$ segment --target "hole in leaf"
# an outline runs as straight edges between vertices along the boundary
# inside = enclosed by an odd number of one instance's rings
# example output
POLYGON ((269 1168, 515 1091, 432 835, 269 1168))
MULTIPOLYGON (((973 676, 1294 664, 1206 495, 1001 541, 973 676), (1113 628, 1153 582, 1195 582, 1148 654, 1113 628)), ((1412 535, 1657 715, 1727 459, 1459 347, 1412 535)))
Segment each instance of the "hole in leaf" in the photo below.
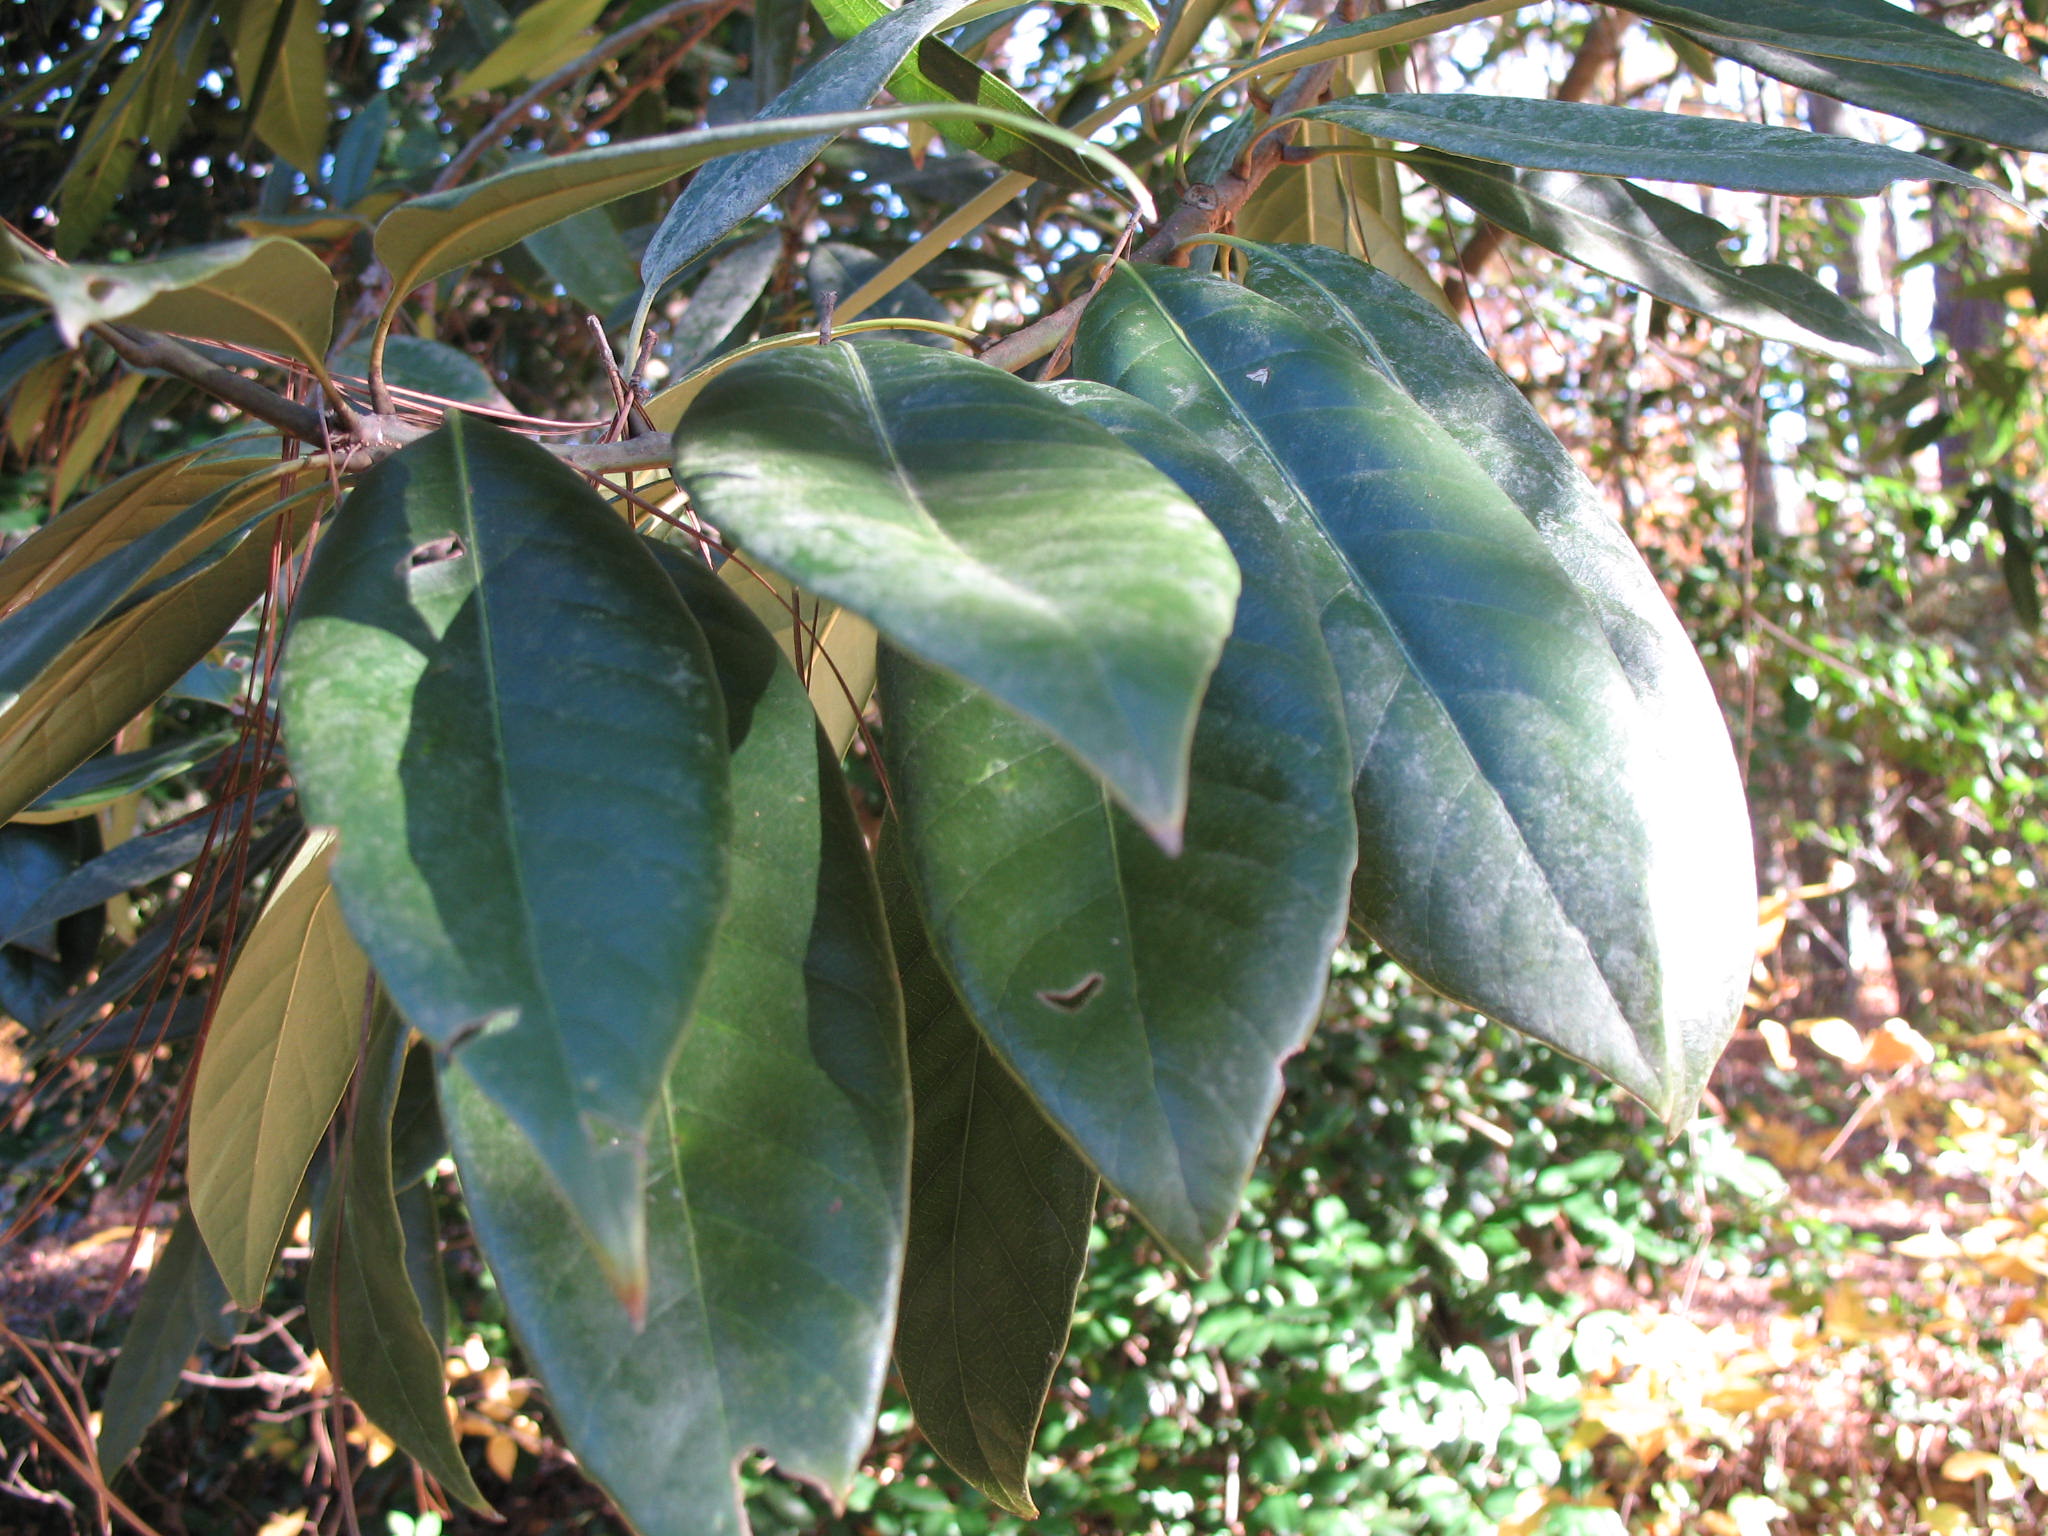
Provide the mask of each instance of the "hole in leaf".
POLYGON ((457 535, 448 535, 427 541, 415 547, 406 558, 403 569, 408 573, 447 564, 466 555, 466 547, 457 535))
POLYGON ((1104 978, 1101 972, 1091 972, 1076 984, 1065 990, 1040 990, 1035 994, 1040 1001, 1060 1012, 1071 1014, 1077 1013, 1103 990, 1104 978))

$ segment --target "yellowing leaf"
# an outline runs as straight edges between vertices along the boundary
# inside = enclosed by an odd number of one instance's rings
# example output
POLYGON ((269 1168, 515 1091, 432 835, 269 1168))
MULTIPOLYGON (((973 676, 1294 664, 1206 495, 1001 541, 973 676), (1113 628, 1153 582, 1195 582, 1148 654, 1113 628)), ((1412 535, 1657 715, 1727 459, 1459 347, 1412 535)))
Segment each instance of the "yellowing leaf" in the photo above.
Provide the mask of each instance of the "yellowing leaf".
POLYGON ((298 1536, 307 1526, 309 1513, 306 1508, 277 1512, 268 1517, 258 1529, 257 1536, 298 1536))
POLYGON ((1756 1027, 1770 1054, 1773 1064, 1783 1071, 1795 1071, 1797 1064, 1791 1049, 1789 1032, 1784 1024, 1775 1019, 1767 1018, 1759 1021, 1756 1027))
POLYGON ((587 30, 604 8, 608 0, 541 0, 519 15, 511 31, 483 59, 455 82, 451 93, 458 96, 490 91, 547 73, 587 51, 596 36, 587 30))
POLYGON ((1942 1462, 1941 1477, 1956 1482, 1972 1482, 1982 1478, 1993 1478, 2003 1475, 2009 1476, 2009 1470, 2002 1456, 1989 1452, 1971 1451, 1952 1454, 1942 1462))
POLYGON ((1892 1243, 1893 1250, 1907 1257, 1930 1261, 1953 1259, 1963 1255, 1963 1247, 1953 1238, 1943 1233, 1928 1231, 1892 1243))
POLYGON ((1868 1038, 1864 1060, 1859 1064, 1869 1071, 1893 1071, 1903 1067, 1930 1064, 1934 1057, 1934 1047, 1928 1040, 1903 1019, 1895 1017, 1888 1020, 1868 1038))
POLYGON ((341 1098, 356 1059, 368 974, 367 961, 345 928, 327 872, 336 837, 325 831, 313 834, 279 879, 254 929, 235 961, 200 1061, 192 1105, 189 1177, 193 1213, 233 1298, 248 1308, 258 1306, 305 1169, 341 1098))
POLYGON ((517 1442, 509 1434, 494 1434, 487 1443, 485 1452, 487 1464, 500 1479, 510 1481, 516 1468, 518 1453, 517 1442))
POLYGON ((1866 1048, 1862 1035, 1846 1018, 1826 1017, 1802 1021, 1808 1038, 1816 1048, 1852 1067, 1860 1064, 1864 1057, 1866 1048))

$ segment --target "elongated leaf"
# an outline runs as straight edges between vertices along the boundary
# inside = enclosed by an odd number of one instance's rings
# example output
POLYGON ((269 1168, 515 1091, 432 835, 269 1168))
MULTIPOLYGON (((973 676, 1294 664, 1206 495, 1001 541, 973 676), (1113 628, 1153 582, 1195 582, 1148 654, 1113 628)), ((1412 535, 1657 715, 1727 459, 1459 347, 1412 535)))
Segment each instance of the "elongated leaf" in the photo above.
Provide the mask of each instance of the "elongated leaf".
POLYGON ((10 232, 0 230, 0 286, 49 304, 62 337, 73 346, 91 324, 117 321, 219 341, 258 347, 317 362, 324 356, 331 334, 335 281, 319 258, 295 240, 273 237, 193 247, 168 256, 122 264, 66 264, 50 260, 10 232))
POLYGON ((729 560, 720 568, 721 576, 769 631, 804 681, 828 743, 841 754, 850 746, 875 687, 878 652, 878 633, 867 620, 831 601, 805 593, 774 573, 755 570, 740 560, 729 560))
POLYGON ((1421 3, 1399 6, 1355 22, 1319 27, 1306 38, 1267 52, 1252 65, 1233 71, 1232 79, 1297 70, 1311 64, 1355 54, 1402 46, 1475 21, 1514 12, 1532 0, 1425 0, 1421 3))
POLYGON ((441 1248, 440 1215, 432 1184, 422 1178, 400 1188, 395 1198, 404 1244, 404 1261, 426 1336, 434 1345, 438 1359, 448 1332, 449 1301, 441 1248))
MULTIPOLYGON (((471 184, 408 200, 391 210, 377 226, 376 253, 394 275, 394 292, 401 295, 575 214, 660 185, 715 158, 808 139, 822 143, 836 133, 911 120, 1002 120, 983 108, 950 104, 823 114, 713 127, 560 155, 505 171, 471 184)), ((759 208, 756 201, 691 254, 698 254, 759 208)), ((690 259, 687 255, 667 269, 663 282, 690 259)))
POLYGON ((307 1311, 316 1339, 340 1386, 370 1420, 459 1501, 473 1509, 490 1512, 457 1447, 448 1411, 442 1345, 426 1326, 425 1313, 408 1268, 408 1244, 392 1182, 392 1124, 410 1032, 386 1002, 380 1001, 367 1038, 346 1154, 329 1189, 307 1280, 307 1311))
POLYGON ((1519 506, 1594 609, 1646 722, 1647 745, 1661 763, 1636 786, 1655 842, 1668 852, 1644 901, 1660 931, 1690 937, 1664 950, 1671 994, 1703 1000, 1686 1014, 1688 1055, 1711 1060, 1724 1048, 1748 981, 1754 943, 1755 879, 1745 797, 1726 726, 1706 673, 1655 578, 1585 476, 1522 393, 1468 338, 1463 330, 1384 274, 1328 250, 1246 245, 1253 289, 1281 301, 1324 334, 1346 338, 1436 420, 1519 506))
POLYGON ((526 250, 569 296, 601 318, 638 292, 638 274, 635 263, 609 214, 599 208, 582 212, 531 235, 523 242, 526 250))
POLYGON ((1735 233, 1710 218, 1621 180, 1546 172, 1518 173, 1505 167, 1418 150, 1403 157, 1415 171, 1507 231, 1708 318, 1839 361, 1886 369, 1910 369, 1919 366, 1904 346, 1831 291, 1796 269, 1776 263, 1737 267, 1725 262, 1717 249, 1735 233))
POLYGON ((199 1064, 192 1103, 188 1178, 195 1217, 229 1293, 247 1310, 259 1307, 303 1177, 348 1082, 359 1048, 368 979, 368 963, 346 929, 329 880, 334 834, 314 833, 277 878, 260 918, 236 957, 199 1064))
MULTIPOLYGON (((395 334, 388 338, 384 357, 385 379, 394 389, 409 390, 459 404, 475 404, 509 411, 513 407, 487 369, 473 357, 455 347, 423 337, 395 334)), ((333 372, 362 379, 367 375, 369 340, 365 338, 335 353, 333 372)))
POLYGON ((1523 513, 1402 391, 1341 342, 1259 295, 1186 273, 1124 269, 1098 295, 1077 338, 1076 368, 1162 405, 1231 460, 1283 517, 1334 660, 1349 715, 1360 845, 1353 914, 1380 944, 1429 985, 1593 1064, 1670 1120, 1690 1112, 1713 1061, 1695 1043, 1725 1035, 1727 999, 1688 990, 1701 965, 1679 953, 1699 936, 1661 926, 1664 904, 1647 900, 1675 877, 1659 839, 1656 736, 1595 612, 1523 513))
POLYGON ((587 51, 597 40, 590 28, 609 0, 540 0, 520 13, 511 31, 493 50, 455 82, 451 91, 458 96, 491 91, 552 71, 587 51))
POLYGON ((1682 32, 1677 35, 1800 88, 1853 103, 1940 130, 2025 149, 2048 152, 2048 101, 2033 92, 1950 73, 1824 57, 1720 37, 1697 36, 1682 32))
POLYGON ((711 639, 735 728, 733 902, 681 1052, 667 1081, 648 1187, 651 1292, 644 1330, 634 1330, 567 1235, 568 1216, 530 1149, 455 1064, 442 1072, 443 1105, 477 1234, 524 1347, 569 1442, 642 1536, 734 1536, 744 1530, 735 1478, 738 1457, 762 1447, 783 1470, 837 1492, 850 1482, 869 1437, 894 1321, 905 1217, 910 1124, 901 1012, 878 897, 845 789, 820 746, 808 702, 769 638, 707 570, 669 561, 711 639))
MULTIPOLYGON (((710 169, 692 181, 659 225, 642 259, 643 294, 633 331, 636 339, 655 295, 684 268, 771 201, 823 148, 836 128, 817 127, 764 139, 756 152, 710 169)), ((814 64, 765 108, 757 122, 745 126, 757 131, 823 114, 844 114, 866 106, 882 91, 922 39, 939 30, 973 0, 912 0, 814 64)), ((1029 121, 1009 124, 1016 131, 1029 131, 1029 121)), ((914 120, 938 122, 944 119, 921 116, 914 120)))
POLYGON ((371 189, 383 146, 393 118, 389 95, 379 94, 351 112, 337 144, 332 168, 327 180, 327 190, 333 207, 353 210, 371 189))
POLYGON ((1342 933, 1357 848, 1342 703, 1311 604, 1272 510, 1223 463, 1151 407, 1095 385, 1066 385, 1057 398, 1104 423, 1194 495, 1228 537, 1246 576, 1235 630, 1210 683, 1195 737, 1185 845, 1176 859, 1160 853, 1046 737, 965 686, 886 652, 881 674, 893 797, 904 821, 906 858, 931 934, 972 1018, 1048 1113, 1177 1258, 1195 1266, 1234 1218, 1240 1192, 1279 1092, 1278 1063, 1304 1040, 1321 1003, 1328 955, 1342 933))
POLYGON ((1915 68, 2004 86, 2048 98, 2048 81, 2010 56, 1961 37, 1943 24, 1885 0, 1627 0, 1624 9, 1683 30, 1711 43, 1723 39, 1826 58, 1915 68))
POLYGON ((147 789, 210 762, 237 741, 240 732, 230 728, 153 744, 141 750, 94 758, 70 774, 31 804, 27 813, 46 815, 59 813, 82 814, 110 802, 147 789))
MULTIPOLYGON (((896 99, 908 102, 969 102, 1042 122, 1044 116, 1001 78, 985 70, 938 38, 929 36, 917 43, 911 54, 887 79, 887 88, 896 99)), ((950 144, 1003 165, 1008 169, 1071 186, 1092 187, 1098 182, 1084 161, 1049 138, 1032 137, 1009 129, 957 123, 940 129, 950 144)), ((835 36, 845 42, 893 13, 883 0, 817 0, 817 10, 835 36)))
POLYGON ((459 1053, 469 1076, 537 1145, 623 1296, 643 1285, 646 1126, 700 979, 721 910, 728 815, 722 715, 701 633, 639 543, 585 482, 531 442, 458 414, 363 477, 321 545, 298 602, 281 685, 288 751, 309 821, 341 830, 334 876, 349 923, 405 1017, 441 1049, 459 1053))
POLYGON ((12 817, 83 763, 135 715, 160 696, 205 655, 264 592, 269 576, 272 539, 244 531, 240 541, 192 579, 159 591, 105 623, 62 653, 0 716, 0 818, 12 817))
POLYGON ((325 45, 319 30, 320 0, 243 0, 229 43, 243 100, 254 105, 253 125, 260 138, 295 167, 313 177, 319 174, 329 123, 326 95, 325 45))
POLYGON ((709 359, 765 292, 781 255, 782 236, 772 233, 735 246, 713 262, 691 294, 687 308, 670 335, 675 371, 682 375, 709 359))
MULTIPOLYGON (((210 838, 220 846, 241 823, 247 802, 238 799, 226 808, 219 832, 214 834, 214 815, 205 811, 134 837, 93 858, 48 889, 16 919, 0 926, 0 946, 21 942, 23 935, 94 907, 186 866, 200 855, 210 838)), ((284 799, 284 791, 267 791, 256 799, 255 819, 271 814, 284 799)))
POLYGON ((783 349, 751 358, 720 375, 698 397, 677 434, 676 476, 698 508, 753 558, 869 619, 892 642, 971 681, 1053 732, 1114 789, 1157 836, 1171 838, 1185 808, 1187 743, 1204 683, 1228 629, 1237 584, 1226 545, 1181 491, 1109 435, 993 367, 897 343, 783 349))
POLYGON ((950 1467, 1000 1506, 1026 1519, 1036 1517, 1027 1482, 1030 1453, 1053 1376, 1065 1352, 1097 1191, 1096 1174, 1049 1122, 976 1031, 926 939, 898 859, 884 857, 883 868, 892 939, 904 990, 915 1110, 908 1240, 895 1355, 919 1430, 950 1467))
MULTIPOLYGON (((73 358, 61 354, 30 366, 9 401, 6 416, 7 440, 17 453, 25 456, 39 439, 59 391, 73 371, 73 358)), ((50 336, 61 346, 52 326, 50 336)))
POLYGON ((203 1339, 215 1329, 228 1299, 189 1210, 180 1215, 151 1270, 128 1326, 102 1401, 96 1451, 102 1475, 111 1477, 136 1450, 163 1403, 176 1391, 182 1370, 203 1339))
POLYGON ((239 511, 256 479, 253 475, 215 491, 100 558, 0 619, 0 711, 11 705, 47 666, 94 627, 152 576, 170 574, 164 568, 183 552, 189 552, 196 533, 221 521, 220 513, 239 511))
POLYGON ((1156 80, 1177 71, 1192 54, 1211 21, 1224 9, 1226 0, 1170 0, 1150 52, 1149 79, 1156 80))
POLYGON ((1557 100, 1459 94, 1356 95, 1302 111, 1301 118, 1338 124, 1356 133, 1530 169, 1689 182, 1779 194, 1864 197, 1898 180, 1942 181, 2014 200, 2002 188, 1928 157, 1842 137, 1740 121, 1557 100))
POLYGON ((140 374, 124 373, 92 397, 70 441, 66 445, 51 478, 49 496, 52 507, 62 507, 97 463, 145 382, 140 374))

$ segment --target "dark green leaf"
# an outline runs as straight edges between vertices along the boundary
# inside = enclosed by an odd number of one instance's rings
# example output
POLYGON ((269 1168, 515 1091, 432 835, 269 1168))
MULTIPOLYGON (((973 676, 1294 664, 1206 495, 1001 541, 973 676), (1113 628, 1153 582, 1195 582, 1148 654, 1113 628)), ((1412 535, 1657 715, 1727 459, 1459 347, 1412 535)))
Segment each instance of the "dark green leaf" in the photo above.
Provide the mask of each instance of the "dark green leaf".
POLYGON ((474 1088, 457 1058, 442 1075, 443 1105, 477 1233, 519 1335, 569 1443, 643 1536, 734 1536, 743 1529, 735 1473, 739 1457, 758 1446, 784 1471, 837 1492, 849 1483, 867 1446, 893 1327, 907 1197, 909 1110, 901 1010, 873 876, 836 766, 823 754, 806 694, 767 636, 708 570, 670 562, 712 642, 735 722, 733 896, 710 971, 665 1091, 648 1191, 651 1287, 644 1330, 615 1306, 565 1230, 568 1213, 523 1138, 474 1088))
POLYGON ((920 1432, 952 1469, 1002 1507, 1026 1519, 1037 1516, 1027 1486, 1029 1457, 1051 1381, 1065 1351, 1077 1288, 1085 1268, 1097 1175, 1054 1128, 974 1028, 923 931, 891 837, 881 862, 892 940, 904 991, 915 1111, 908 1238, 895 1355, 920 1432))
POLYGON ((392 117, 389 96, 380 93, 352 111, 339 139, 327 185, 332 205, 338 208, 352 208, 370 191, 392 117))
POLYGON ((1156 835, 1170 839, 1185 807, 1187 746, 1202 688, 1228 629, 1237 582, 1226 543, 1173 484, 1107 433, 996 368, 901 343, 777 349, 720 373, 697 398, 677 435, 676 476, 706 517, 742 545, 750 557, 866 617, 894 643, 971 681, 1053 732, 1116 791, 1156 835))
POLYGON ((326 91, 325 43, 319 30, 321 0, 242 0, 229 41, 243 103, 252 109, 254 131, 274 150, 310 178, 318 178, 329 124, 326 91))
POLYGON ((1507 231, 1680 306, 1766 338, 1791 344, 1833 359, 1869 367, 1907 369, 1919 366, 1904 346, 1831 291, 1796 269, 1776 263, 1737 267, 1726 262, 1718 250, 1735 232, 1708 217, 1621 180, 1546 172, 1519 173, 1500 166, 1418 150, 1402 157, 1414 170, 1507 231))
POLYGON ((1885 0, 1678 0, 1626 0, 1625 9, 1692 34, 1714 47, 1723 39, 1830 59, 1908 67, 1990 83, 2048 98, 2048 81, 2008 55, 1963 38, 1942 23, 1885 0))
MULTIPOLYGON (((395 334, 387 339, 384 361, 386 382, 396 390, 411 391, 443 401, 484 406, 508 411, 513 408, 487 369, 469 354, 447 344, 423 337, 395 334)), ((366 378, 370 343, 364 338, 336 352, 331 368, 338 375, 366 378)))
POLYGON ((1177 858, 1163 855, 1043 733, 956 681, 887 653, 882 674, 892 792, 906 831, 904 853, 930 932, 972 1018, 1044 1109, 1177 1258, 1195 1266, 1234 1218, 1241 1190, 1281 1087, 1277 1065, 1307 1037, 1322 999, 1327 958, 1343 930, 1356 845, 1342 704, 1312 606, 1275 515, 1229 467, 1152 408, 1096 385, 1063 385, 1057 398, 1108 426, 1192 494, 1227 535, 1245 576, 1235 630, 1206 692, 1194 742, 1185 844, 1177 858))
POLYGON ((712 356, 765 292, 782 252, 782 235, 769 234, 731 248, 713 262, 690 296, 688 307, 670 335, 674 370, 679 375, 691 371, 712 356))
POLYGON ((601 318, 637 293, 639 280, 636 266, 608 211, 591 208, 529 235, 522 244, 546 272, 575 301, 601 318))
POLYGON ((1789 195, 1871 196, 1898 180, 1938 180, 2014 199, 1990 182, 1925 156, 1842 137, 1734 120, 1549 99, 1458 94, 1357 95, 1305 110, 1299 117, 1334 123, 1359 134, 1531 169, 1697 183, 1789 195))
POLYGON ((307 1312, 315 1338, 340 1387, 376 1426, 458 1500, 476 1510, 490 1511, 460 1454, 447 1410, 441 1339, 429 1330, 408 1266, 407 1240, 392 1182, 391 1133, 409 1032, 388 1003, 380 1000, 365 1041, 363 1064, 353 1098, 354 1118, 328 1191, 307 1280, 307 1312))
MULTIPOLYGON (((925 37, 887 80, 887 88, 897 100, 909 102, 965 101, 1041 122, 1043 116, 1005 81, 982 68, 936 37, 925 37)), ((968 123, 941 127, 946 140, 962 150, 980 155, 1014 171, 1072 186, 1091 187, 1098 183, 1085 162, 1051 138, 1037 137, 1008 128, 968 123)), ((845 42, 893 14, 890 7, 879 0, 816 0, 816 9, 836 37, 845 42)))
POLYGON ((1754 942, 1756 890, 1745 796, 1724 720, 1704 670, 1655 578, 1585 476, 1522 393, 1451 321, 1390 277, 1334 252, 1308 247, 1245 246, 1252 288, 1284 303, 1323 334, 1348 339, 1439 423, 1521 509, 1595 611, 1646 721, 1648 746, 1661 756, 1661 768, 1640 778, 1636 791, 1666 867, 1681 873, 1646 897, 1651 922, 1665 934, 1686 936, 1663 949, 1670 994, 1704 1000, 1688 1012, 1688 1056, 1709 1061, 1723 1048, 1747 986, 1754 942))
POLYGON ((722 902, 728 812, 723 716, 698 626, 617 515, 576 475, 531 442, 459 415, 364 475, 323 540, 298 602, 281 684, 289 756, 310 822, 342 831, 334 875, 348 921, 401 1010, 534 1140, 624 1296, 643 1276, 646 1128, 709 953, 722 902))
POLYGON ((94 758, 71 773, 26 808, 35 813, 82 812, 136 793, 206 765, 238 740, 239 730, 226 728, 198 736, 161 742, 139 750, 94 758))
POLYGON ((1688 995, 1672 984, 1694 970, 1665 953, 1694 937, 1658 931, 1645 898, 1688 872, 1669 868, 1645 808, 1657 759, 1650 728, 1596 614, 1518 507, 1406 395, 1341 342, 1258 294, 1170 269, 1122 269, 1096 298, 1077 337, 1076 368, 1159 404, 1228 458, 1282 516, 1346 696, 1361 847, 1353 910, 1375 940, 1432 987, 1587 1060, 1668 1117, 1690 1110, 1709 1066, 1690 1042, 1726 1033, 1725 998, 1688 995))
POLYGON ((1808 90, 1913 121, 1924 126, 2000 144, 2048 152, 2048 101, 2031 92, 1950 73, 1818 56, 1719 37, 1694 37, 1681 31, 1680 41, 1694 41, 1756 70, 1808 90))
POLYGON ((203 1338, 216 1328, 228 1300, 189 1211, 182 1213, 155 1262, 132 1315, 102 1401, 96 1453, 103 1475, 111 1476, 135 1451, 163 1403, 176 1391, 182 1369, 203 1338))

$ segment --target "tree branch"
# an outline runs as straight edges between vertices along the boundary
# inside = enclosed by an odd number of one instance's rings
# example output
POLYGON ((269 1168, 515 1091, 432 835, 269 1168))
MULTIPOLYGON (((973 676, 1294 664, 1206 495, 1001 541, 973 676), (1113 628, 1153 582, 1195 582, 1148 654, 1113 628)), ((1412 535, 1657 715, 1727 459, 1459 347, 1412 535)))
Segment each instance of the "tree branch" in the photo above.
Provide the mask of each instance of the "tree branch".
POLYGON ((212 396, 299 439, 315 445, 324 445, 329 435, 322 414, 312 407, 287 399, 253 379, 212 362, 167 336, 133 327, 96 323, 90 329, 125 362, 136 369, 163 373, 186 380, 212 396))

